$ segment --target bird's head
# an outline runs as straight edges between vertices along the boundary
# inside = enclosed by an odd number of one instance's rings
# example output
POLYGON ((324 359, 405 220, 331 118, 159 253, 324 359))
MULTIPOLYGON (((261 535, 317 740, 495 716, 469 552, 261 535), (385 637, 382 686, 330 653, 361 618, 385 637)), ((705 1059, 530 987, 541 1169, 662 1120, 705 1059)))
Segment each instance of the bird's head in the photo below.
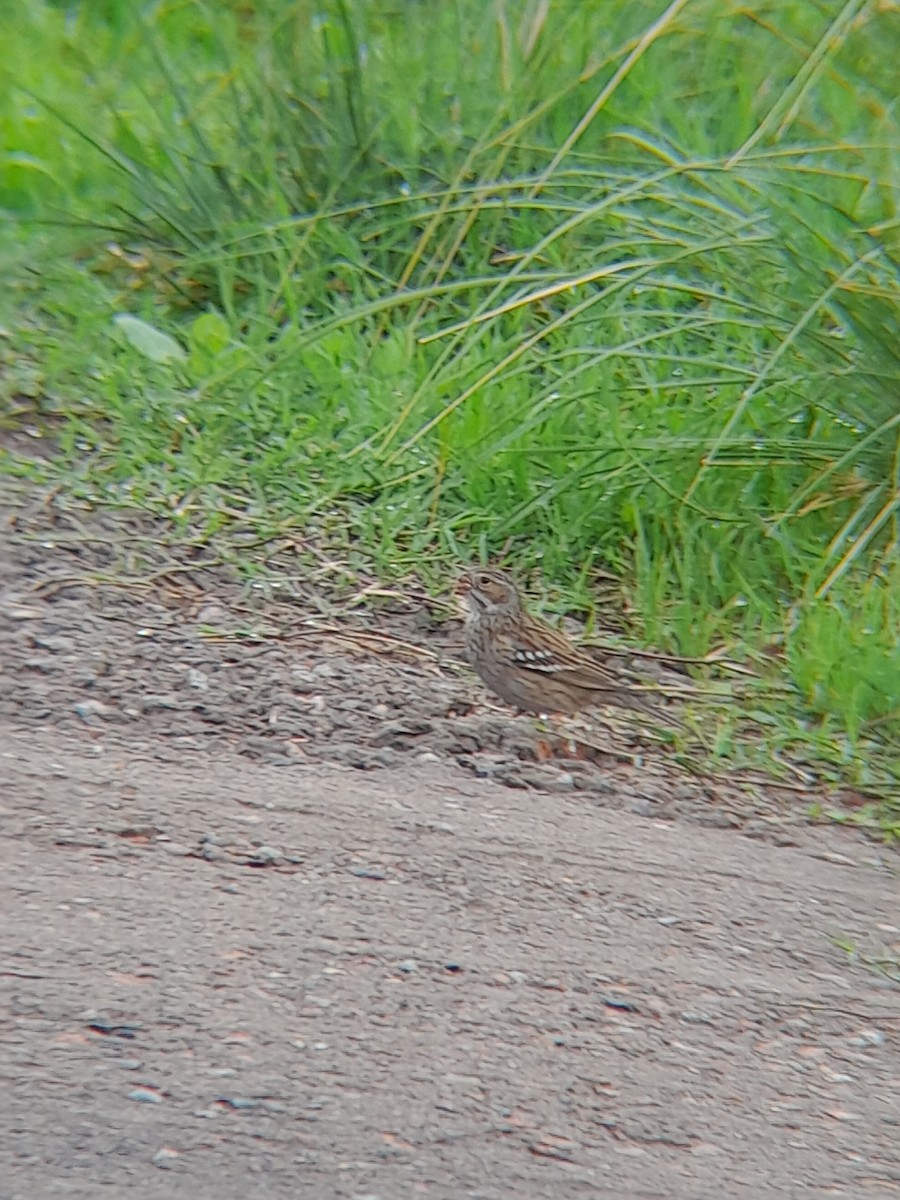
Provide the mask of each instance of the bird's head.
POLYGON ((465 571, 459 578, 456 585, 456 593, 463 600, 472 616, 496 612, 519 613, 521 606, 519 596, 515 585, 505 573, 496 569, 481 567, 465 571))

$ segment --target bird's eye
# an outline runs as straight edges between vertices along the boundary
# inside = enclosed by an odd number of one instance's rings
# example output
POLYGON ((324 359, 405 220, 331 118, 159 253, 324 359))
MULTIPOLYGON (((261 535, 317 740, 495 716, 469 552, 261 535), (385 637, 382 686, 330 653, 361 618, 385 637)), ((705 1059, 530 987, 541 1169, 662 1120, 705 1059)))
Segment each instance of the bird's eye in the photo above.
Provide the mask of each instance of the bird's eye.
POLYGON ((487 588, 491 586, 492 580, 491 576, 486 574, 482 574, 479 578, 479 586, 483 588, 487 588))

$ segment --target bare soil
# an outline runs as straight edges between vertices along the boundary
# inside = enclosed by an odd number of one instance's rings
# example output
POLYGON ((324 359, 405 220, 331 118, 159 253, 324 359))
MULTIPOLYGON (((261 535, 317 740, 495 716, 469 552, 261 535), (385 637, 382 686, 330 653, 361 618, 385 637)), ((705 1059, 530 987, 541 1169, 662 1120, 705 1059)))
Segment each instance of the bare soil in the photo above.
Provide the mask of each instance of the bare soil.
POLYGON ((900 992, 878 963, 898 959, 898 855, 850 831, 808 824, 805 803, 789 793, 694 779, 641 739, 594 761, 541 760, 534 723, 492 707, 454 657, 459 631, 435 624, 424 604, 336 615, 326 589, 302 572, 283 592, 243 587, 228 571, 184 550, 175 560, 122 517, 87 513, 62 503, 19 505, 5 526, 0 572, 2 912, 2 1200, 134 1196, 157 1198, 505 1198, 891 1197, 900 1194, 900 992))

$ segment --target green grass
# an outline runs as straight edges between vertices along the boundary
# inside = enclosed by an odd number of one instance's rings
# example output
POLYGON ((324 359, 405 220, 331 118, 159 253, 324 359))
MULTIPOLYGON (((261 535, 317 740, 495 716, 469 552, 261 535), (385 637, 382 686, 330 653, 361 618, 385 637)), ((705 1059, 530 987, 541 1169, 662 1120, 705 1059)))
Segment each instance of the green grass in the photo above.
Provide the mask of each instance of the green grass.
MULTIPOLYGON (((884 4, 612 0, 579 3, 393 0, 150 5, 106 3, 20 5, 5 23, 11 75, 0 109, 6 155, 0 203, 10 220, 2 240, 10 285, 0 299, 5 338, 7 421, 52 425, 61 453, 44 472, 97 503, 140 505, 213 538, 238 519, 263 529, 296 528, 389 578, 416 571, 438 590, 462 561, 502 553, 543 586, 549 607, 595 614, 598 578, 617 577, 616 605, 638 640, 699 657, 718 647, 769 665, 765 677, 791 686, 760 702, 756 759, 802 758, 881 797, 888 828, 900 822, 900 567, 900 435, 897 260, 898 140, 894 79, 900 36, 884 4)), ((733 763, 752 751, 723 721, 717 746, 733 763)))

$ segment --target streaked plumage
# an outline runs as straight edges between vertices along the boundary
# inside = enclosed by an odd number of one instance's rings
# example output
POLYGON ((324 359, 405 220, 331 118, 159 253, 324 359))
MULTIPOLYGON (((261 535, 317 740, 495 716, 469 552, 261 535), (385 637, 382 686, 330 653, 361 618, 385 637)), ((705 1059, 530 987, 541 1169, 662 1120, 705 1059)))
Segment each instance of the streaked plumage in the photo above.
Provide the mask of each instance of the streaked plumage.
POLYGON ((629 687, 627 682, 562 633, 526 612, 513 581, 503 572, 490 568, 475 568, 462 573, 456 588, 466 605, 465 642, 467 659, 487 687, 507 703, 530 713, 575 713, 595 706, 609 704, 652 711, 644 695, 629 687))

